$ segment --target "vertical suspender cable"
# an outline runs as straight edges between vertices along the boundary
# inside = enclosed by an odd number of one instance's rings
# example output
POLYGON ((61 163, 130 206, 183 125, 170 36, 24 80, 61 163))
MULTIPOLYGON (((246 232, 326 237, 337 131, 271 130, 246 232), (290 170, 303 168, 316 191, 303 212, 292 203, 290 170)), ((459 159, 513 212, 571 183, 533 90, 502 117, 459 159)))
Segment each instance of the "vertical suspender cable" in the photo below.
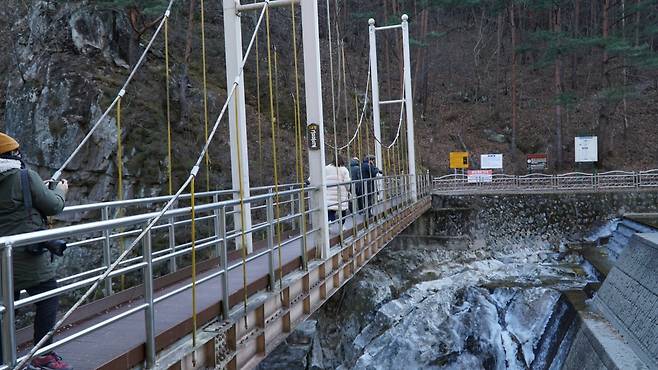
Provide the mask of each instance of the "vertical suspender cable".
POLYGON ((197 326, 197 315, 196 292, 196 249, 196 220, 195 197, 195 188, 196 176, 193 176, 190 183, 191 205, 191 254, 192 264, 191 268, 192 272, 192 322, 193 326, 192 337, 192 343, 193 351, 192 353, 194 366, 196 366, 196 360, 197 326))
POLYGON ((297 33, 295 5, 291 3, 292 21, 292 35, 295 82, 295 118, 297 129, 297 136, 296 141, 299 152, 298 161, 298 170, 299 176, 298 181, 300 184, 300 204, 302 239, 302 268, 307 271, 307 240, 306 209, 305 174, 303 160, 303 139, 302 141, 303 132, 301 119, 300 84, 298 60, 297 33))
MULTIPOLYGON (((356 198, 356 208, 352 212, 352 218, 353 226, 352 224, 353 234, 356 240, 358 233, 358 221, 356 216, 359 212, 358 205, 359 201, 358 194, 355 190, 353 193, 356 198)), ((354 96, 355 106, 355 110, 357 126, 357 136, 360 145, 360 129, 359 106, 358 95, 355 87, 354 96)), ((358 179, 351 178, 353 188, 357 186, 356 182, 358 179)), ((357 144, 355 141, 354 146, 354 153, 357 154, 357 144)), ((350 165, 350 175, 351 173, 351 164, 350 165)), ((359 164, 359 173, 360 171, 360 162, 359 164)), ((351 162, 351 158, 347 160, 351 162)), ((360 153, 359 156, 360 159, 360 153)))
MULTIPOLYGON (((279 279, 279 287, 282 292, 283 271, 282 254, 282 233, 280 217, 280 204, 278 174, 278 153, 276 144, 278 139, 279 126, 278 81, 278 53, 275 47, 274 49, 274 77, 275 87, 274 91, 275 103, 275 108, 274 108, 276 116, 272 115, 272 132, 274 175, 275 194, 276 210, 275 208, 277 224, 276 233, 278 257, 279 279)), ((270 90, 270 94, 272 94, 272 90, 270 90)))
POLYGON ((278 170, 277 145, 277 123, 275 118, 274 95, 273 79, 272 60, 272 53, 270 27, 270 18, 269 7, 266 11, 266 36, 267 46, 268 68, 268 80, 269 96, 270 116, 272 143, 273 170, 274 174, 274 183, 276 220, 277 226, 276 231, 278 248, 279 280, 280 288, 282 288, 283 270, 282 258, 280 208, 278 170))
MULTIPOLYGON (((262 182, 263 180, 264 172, 263 151, 262 118, 261 90, 260 81, 260 55, 259 48, 258 30, 256 30, 255 47, 256 73, 256 83, 257 105, 257 121, 258 141, 259 153, 258 151, 259 165, 259 176, 262 182)), ((258 1, 254 0, 254 3, 258 1)))
POLYGON ((327 23, 327 27, 329 42, 329 48, 330 70, 331 91, 332 101, 332 117, 334 133, 334 149, 335 159, 337 162, 337 149, 336 126, 336 109, 334 81, 335 77, 334 76, 333 49, 333 44, 331 26, 331 18, 330 1, 326 0, 327 23))
POLYGON ((168 25, 168 15, 165 20, 164 30, 165 48, 165 73, 166 79, 165 83, 166 97, 166 113, 167 135, 168 180, 168 191, 169 195, 173 195, 173 179, 172 170, 173 166, 172 153, 171 107, 170 98, 170 87, 169 52, 168 25))
MULTIPOLYGON (((116 105, 117 140, 117 167, 118 183, 117 196, 118 200, 124 200, 123 185, 123 156, 122 133, 121 119, 122 113, 121 106, 122 98, 123 94, 121 92, 116 105)), ((123 253, 125 249, 125 246, 123 237, 120 237, 119 241, 120 253, 123 253)), ((120 278, 120 289, 123 290, 125 289, 125 275, 122 274, 120 278)))
MULTIPOLYGON (((208 103, 207 75, 206 58, 205 22, 205 11, 204 0, 200 0, 200 15, 202 50, 202 67, 203 89, 204 113, 204 126, 205 138, 207 142, 209 132, 208 103)), ((205 154, 206 178, 206 190, 210 192, 210 159, 209 150, 205 154)))
MULTIPOLYGON (((333 50, 331 28, 331 20, 330 1, 326 0, 327 8, 327 18, 329 38, 330 70, 331 68, 332 101, 333 123, 333 137, 334 161, 337 178, 339 178, 338 157, 337 127, 336 115, 337 111, 335 101, 334 83, 333 54, 333 50)), ((343 240, 342 219, 342 209, 341 196, 342 198, 340 181, 338 179, 336 186, 338 204, 338 208, 337 212, 340 224, 339 227, 339 234, 341 245, 343 240)), ((339 60, 339 69, 340 67, 340 58, 339 60)), ((339 77, 340 79, 340 72, 339 77)))

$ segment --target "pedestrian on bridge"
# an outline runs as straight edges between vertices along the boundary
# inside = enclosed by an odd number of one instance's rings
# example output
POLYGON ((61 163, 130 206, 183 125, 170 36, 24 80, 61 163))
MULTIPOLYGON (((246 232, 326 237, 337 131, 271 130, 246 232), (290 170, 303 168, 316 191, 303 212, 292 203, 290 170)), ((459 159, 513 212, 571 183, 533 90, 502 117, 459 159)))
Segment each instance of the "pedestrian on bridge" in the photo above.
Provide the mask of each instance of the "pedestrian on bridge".
MULTIPOLYGON (((0 132, 0 237, 48 229, 47 217, 56 215, 63 210, 68 186, 67 180, 62 180, 51 190, 35 171, 27 169, 21 155, 19 143, 8 135, 0 132)), ((52 263, 52 253, 60 254, 63 250, 53 243, 46 243, 17 248, 13 250, 14 299, 18 301, 21 290, 26 290, 30 296, 54 290, 58 287, 55 277, 55 267, 52 263), (58 252, 53 249, 60 248, 58 252)), ((55 325, 59 303, 58 296, 36 302, 33 344, 38 343, 55 325)), ((30 368, 48 370, 52 369, 65 370, 71 368, 56 353, 51 352, 42 356, 37 356, 31 361, 30 368)), ((2 355, 0 351, 0 364, 2 364, 2 355)), ((46 345, 53 343, 51 339, 46 345)))
POLYGON ((327 188, 326 196, 328 208, 328 218, 330 223, 339 218, 339 211, 341 219, 341 226, 345 219, 349 205, 350 194, 349 183, 351 180, 349 171, 345 166, 345 162, 342 156, 338 154, 337 158, 325 167, 325 171, 327 188))
MULTIPOLYGON (((363 189, 363 185, 361 173, 361 168, 360 161, 358 157, 354 157, 351 161, 350 166, 350 176, 353 183, 354 191, 355 197, 356 195, 357 207, 359 212, 364 209, 363 189)), ((352 204, 350 201, 350 210, 353 212, 357 212, 351 208, 352 204)))
POLYGON ((371 155, 367 155, 367 156, 363 158, 363 162, 361 168, 361 175, 363 180, 365 180, 366 202, 367 200, 366 208, 368 208, 367 217, 372 217, 373 213, 373 207, 375 204, 376 197, 375 196, 375 179, 377 175, 383 172, 378 168, 375 163, 375 156, 371 155))

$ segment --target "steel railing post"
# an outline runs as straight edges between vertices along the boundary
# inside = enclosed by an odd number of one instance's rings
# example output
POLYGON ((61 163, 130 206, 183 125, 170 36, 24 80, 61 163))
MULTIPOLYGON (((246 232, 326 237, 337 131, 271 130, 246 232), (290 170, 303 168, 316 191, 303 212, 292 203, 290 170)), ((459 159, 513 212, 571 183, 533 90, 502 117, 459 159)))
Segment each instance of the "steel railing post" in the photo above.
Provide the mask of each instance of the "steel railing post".
POLYGON ((358 202, 356 188, 356 181, 358 180, 353 180, 350 185, 350 189, 352 210, 351 215, 353 235, 356 237, 358 234, 358 221, 357 216, 359 211, 358 208, 358 202))
MULTIPOLYGON (((154 296, 153 275, 152 252, 152 242, 151 233, 149 230, 146 234, 142 243, 143 247, 143 257, 146 263, 146 264, 143 270, 144 290, 144 300, 146 305, 145 312, 146 347, 146 353, 145 353, 147 368, 152 368, 155 363, 156 354, 155 341, 155 311, 153 294, 154 296)), ((149 227, 147 223, 145 227, 149 227)))
MULTIPOLYGON (((290 206, 291 216, 294 216, 296 213, 296 197, 294 192, 291 192, 294 190, 294 186, 291 185, 289 188, 290 192, 290 202, 291 202, 290 206)), ((291 228, 293 231, 297 229, 298 224, 297 226, 296 218, 293 217, 290 222, 291 222, 291 228)), ((299 203, 301 206, 301 199, 299 203)), ((301 229, 301 224, 300 227, 301 229)))
MULTIPOLYGON (((110 229, 104 229, 103 234, 103 263, 105 268, 109 268, 111 264, 111 248, 110 229)), ((104 293, 106 297, 112 295, 112 278, 108 277, 104 283, 104 293)), ((110 212, 109 207, 103 207, 101 210, 101 219, 104 221, 108 221, 110 212)))
POLYGON ((2 316, 2 351, 4 363, 12 366, 16 364, 16 340, 15 323, 14 300, 13 275, 12 256, 12 247, 8 244, 2 251, 2 255, 0 263, 1 269, 1 279, 2 287, 1 291, 3 303, 5 310, 2 316))
MULTIPOLYGON (((169 253, 174 254, 176 249, 175 226, 175 217, 171 216, 168 220, 168 233, 169 253)), ((170 272, 177 272, 177 261, 175 256, 171 256, 169 260, 170 272)), ((172 205, 172 209, 176 208, 176 204, 172 205)))
POLYGON ((274 241, 275 233, 274 229, 275 225, 274 218, 273 195, 271 195, 267 200, 267 207, 266 211, 267 215, 267 221, 268 225, 267 230, 268 261, 269 273, 269 287, 272 292, 275 287, 276 282, 275 278, 274 263, 274 241))
MULTIPOLYGON (((213 224, 216 243, 215 244, 215 254, 217 258, 221 258, 221 244, 219 240, 221 232, 221 218, 220 211, 217 207, 214 211, 214 219, 213 224)), ((219 202, 219 197, 217 194, 213 196, 213 202, 216 206, 219 202)))
POLYGON ((223 271, 221 280, 222 294, 222 312, 224 320, 229 320, 229 310, 230 306, 229 299, 230 293, 229 289, 228 252, 228 244, 226 222, 226 207, 220 207, 220 233, 223 247, 221 251, 220 262, 222 270, 223 271))

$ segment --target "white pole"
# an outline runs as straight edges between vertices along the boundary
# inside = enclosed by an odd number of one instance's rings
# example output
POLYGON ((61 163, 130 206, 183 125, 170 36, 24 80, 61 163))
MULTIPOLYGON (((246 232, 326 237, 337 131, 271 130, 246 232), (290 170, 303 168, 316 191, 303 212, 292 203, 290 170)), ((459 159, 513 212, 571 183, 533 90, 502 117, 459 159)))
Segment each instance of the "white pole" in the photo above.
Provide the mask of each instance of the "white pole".
POLYGON ((301 0, 302 19, 305 87, 307 118, 307 126, 317 124, 317 139, 315 148, 309 148, 310 185, 319 189, 313 193, 311 206, 319 210, 312 215, 312 224, 314 228, 319 228, 319 237, 315 238, 316 246, 321 252, 321 258, 328 258, 330 247, 329 229, 327 215, 327 206, 325 196, 326 191, 325 160, 325 155, 322 92, 319 28, 318 23, 318 6, 316 0, 301 0))
POLYGON ((376 165, 381 169, 383 165, 382 155, 380 115, 380 103, 379 88, 378 69, 377 54, 376 35, 375 20, 371 18, 369 21, 370 56, 371 76, 372 81, 373 115, 373 122, 374 128, 373 132, 375 137, 375 151, 376 165))
MULTIPOLYGON (((232 185, 235 192, 234 199, 240 199, 239 191, 242 183, 242 194, 244 198, 250 197, 250 191, 249 162, 247 140, 246 115, 244 83, 244 78, 240 77, 238 86, 229 107, 229 126, 231 155, 232 185)), ((227 86, 232 86, 240 72, 240 67, 243 57, 241 22, 234 0, 223 0, 224 12, 224 24, 227 86)), ((250 204, 244 203, 244 210, 245 230, 251 229, 251 211, 250 204)), ((234 223, 236 230, 241 230, 242 226, 240 206, 235 206, 234 223)), ((247 250, 250 254, 253 250, 252 238, 251 234, 247 234, 247 250)), ((240 245, 240 237, 237 241, 240 245)))
POLYGON ((414 126, 413 104, 411 72, 410 43, 408 20, 408 17, 405 13, 402 17, 403 43, 404 65, 404 80, 405 92, 406 108, 408 152, 408 164, 410 180, 410 187, 412 200, 415 202, 418 200, 416 172, 415 153, 414 126))

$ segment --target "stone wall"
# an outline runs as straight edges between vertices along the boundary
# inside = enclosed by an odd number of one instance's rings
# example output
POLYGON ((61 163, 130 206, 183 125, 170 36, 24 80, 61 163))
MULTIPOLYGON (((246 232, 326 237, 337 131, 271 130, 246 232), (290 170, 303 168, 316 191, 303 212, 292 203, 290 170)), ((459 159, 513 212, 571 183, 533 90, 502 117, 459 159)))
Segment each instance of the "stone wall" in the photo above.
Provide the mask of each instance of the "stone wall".
POLYGON ((653 368, 658 368, 658 233, 650 234, 636 234, 630 245, 622 254, 618 262, 612 270, 595 298, 595 305, 604 315, 628 340, 631 346, 640 357, 653 368))
POLYGON ((564 241, 566 237, 573 239, 579 239, 595 227, 629 212, 655 212, 658 208, 658 192, 635 191, 625 193, 609 192, 569 194, 565 193, 547 194, 465 195, 457 196, 437 195, 433 196, 433 209, 425 215, 406 232, 408 234, 450 237, 461 236, 468 236, 472 245, 500 246, 500 248, 520 247, 539 243, 553 245, 564 241))

